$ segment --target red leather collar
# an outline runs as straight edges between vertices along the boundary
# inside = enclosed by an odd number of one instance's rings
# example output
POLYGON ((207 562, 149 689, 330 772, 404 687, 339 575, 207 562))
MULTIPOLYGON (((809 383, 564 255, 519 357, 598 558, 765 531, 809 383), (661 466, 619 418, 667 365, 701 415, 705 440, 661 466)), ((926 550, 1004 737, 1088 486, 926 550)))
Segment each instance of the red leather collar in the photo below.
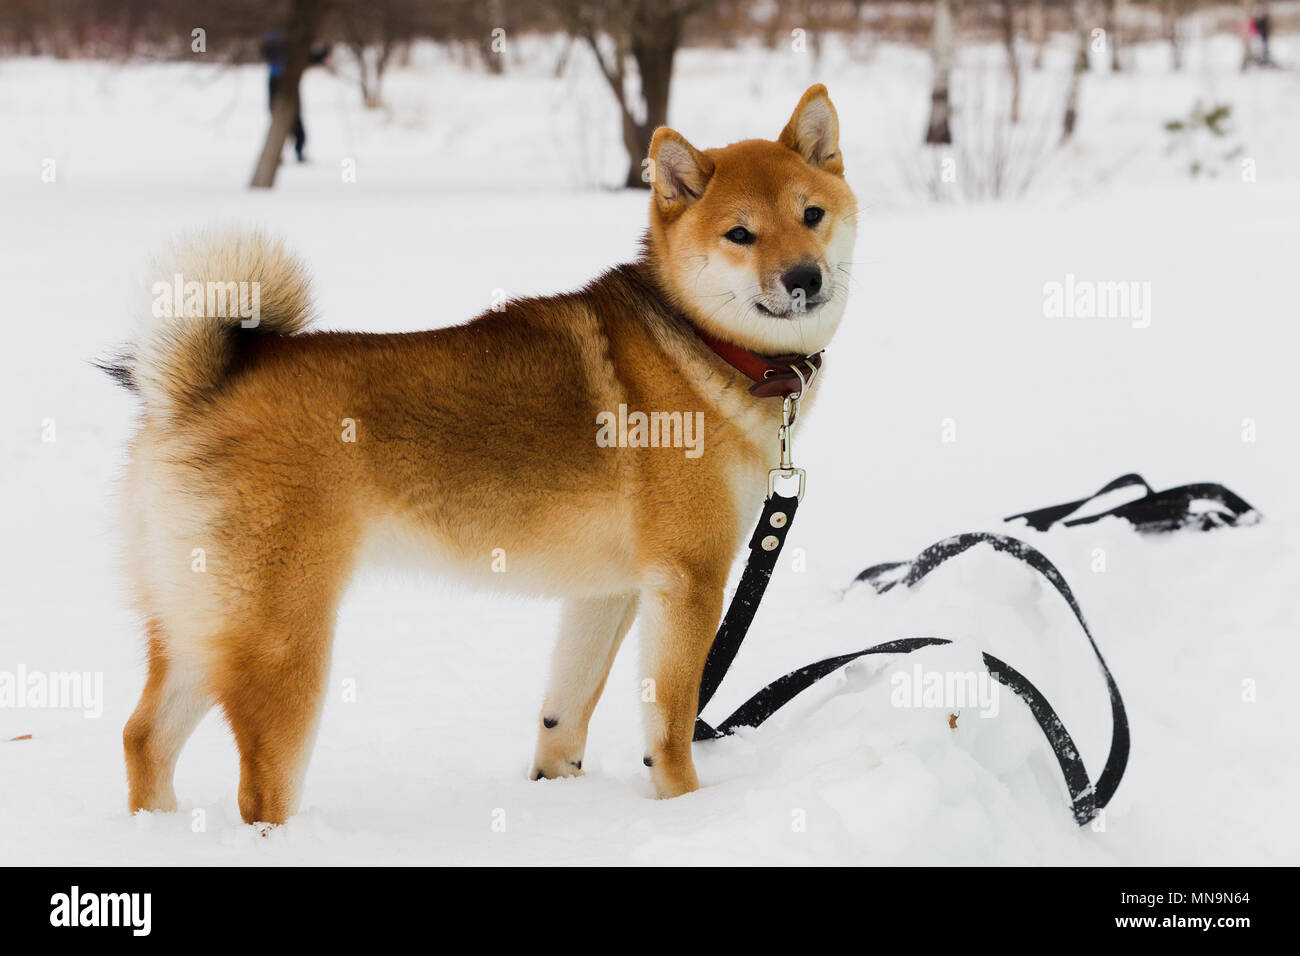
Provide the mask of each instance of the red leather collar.
POLYGON ((695 333, 716 354, 755 383, 749 392, 757 397, 785 397, 801 392, 806 382, 810 382, 822 365, 822 355, 820 351, 808 356, 795 355, 766 358, 742 347, 721 340, 697 327, 693 326, 695 333), (803 376, 803 382, 795 371, 796 367, 803 376))

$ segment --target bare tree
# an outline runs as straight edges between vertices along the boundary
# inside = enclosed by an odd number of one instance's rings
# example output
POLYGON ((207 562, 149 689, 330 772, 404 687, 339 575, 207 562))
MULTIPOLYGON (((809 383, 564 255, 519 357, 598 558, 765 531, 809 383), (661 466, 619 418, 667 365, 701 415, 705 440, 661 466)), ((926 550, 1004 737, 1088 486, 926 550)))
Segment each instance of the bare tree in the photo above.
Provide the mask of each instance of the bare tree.
POLYGON ((1241 71, 1246 71, 1252 66, 1254 58, 1252 46, 1252 25, 1254 21, 1255 7, 1254 0, 1241 0, 1241 6, 1243 18, 1242 31, 1243 50, 1241 71))
POLYGON ((506 5, 504 0, 481 0, 475 6, 472 15, 475 22, 478 36, 478 48, 485 66, 490 73, 497 75, 505 73, 506 61, 504 44, 497 41, 504 38, 504 34, 495 31, 506 31, 508 27, 506 5))
POLYGON ((1164 0, 1164 7, 1163 16, 1166 36, 1170 44, 1172 70, 1177 71, 1182 69, 1182 38, 1180 26, 1180 0, 1164 0))
POLYGON ((1077 123, 1080 87, 1082 75, 1089 69, 1088 44, 1089 38, 1089 7, 1088 0, 1072 0, 1071 12, 1073 28, 1077 38, 1077 51, 1066 102, 1063 124, 1062 143, 1072 139, 1077 123))
POLYGON ((1010 122, 1015 125, 1020 119, 1021 93, 1021 73, 1016 48, 1015 13, 1015 0, 1001 0, 1000 8, 1001 30, 1003 42, 1006 51, 1011 87, 1010 122))
POLYGON ((629 188, 648 188, 641 171, 654 130, 666 124, 674 59, 683 35, 683 25, 689 16, 713 4, 710 0, 548 0, 549 5, 559 14, 572 34, 587 42, 620 108, 622 136, 629 162, 625 185, 629 188), (628 61, 635 65, 639 86, 638 98, 629 93, 628 61), (609 38, 612 50, 602 44, 602 36, 609 38))
POLYGON ((812 57, 812 63, 814 71, 818 69, 821 61, 822 49, 822 35, 828 21, 828 15, 827 4, 822 0, 801 0, 799 21, 807 35, 808 49, 812 57))
POLYGON ((1028 31, 1030 40, 1034 47, 1033 70, 1042 70, 1044 61, 1044 52, 1047 38, 1046 21, 1046 13, 1043 0, 1031 0, 1028 12, 1028 31))
POLYGON ((369 109, 378 109, 382 104, 382 80, 395 52, 400 45, 410 41, 417 31, 415 5, 418 0, 366 0, 365 3, 338 3, 339 24, 347 46, 352 52, 360 70, 358 79, 364 106, 369 109))
POLYGON ((955 0, 935 0, 931 42, 932 86, 930 117, 924 143, 932 145, 952 144, 951 127, 950 80, 955 54, 955 0))
POLYGON ((270 127, 251 182, 252 188, 271 188, 274 184, 284 143, 293 125, 299 109, 299 88, 301 77, 311 58, 313 44, 320 29, 325 7, 325 0, 292 0, 289 22, 284 32, 287 49, 287 56, 283 78, 272 100, 270 127))
POLYGON ((1122 0, 1103 0, 1104 10, 1104 18, 1103 27, 1111 57, 1111 68, 1113 72, 1120 72, 1122 67, 1119 55, 1119 34, 1117 12, 1122 0))

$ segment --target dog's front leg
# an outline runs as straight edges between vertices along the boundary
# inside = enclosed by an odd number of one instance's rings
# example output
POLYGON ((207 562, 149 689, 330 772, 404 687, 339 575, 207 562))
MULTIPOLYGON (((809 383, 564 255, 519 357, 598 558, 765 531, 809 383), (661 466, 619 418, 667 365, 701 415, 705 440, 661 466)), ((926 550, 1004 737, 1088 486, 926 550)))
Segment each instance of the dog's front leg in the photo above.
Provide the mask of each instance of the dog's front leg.
POLYGON ((699 784, 692 757, 691 746, 703 668, 720 619, 725 579, 725 565, 718 574, 679 571, 664 575, 643 590, 642 600, 646 613, 643 634, 643 669, 642 700, 645 706, 646 761, 658 796, 668 799, 697 789, 699 784))
POLYGON ((581 774, 589 721, 603 688, 615 656, 636 615, 637 595, 633 593, 599 598, 574 598, 565 604, 541 715, 536 751, 530 775, 535 780, 581 774))

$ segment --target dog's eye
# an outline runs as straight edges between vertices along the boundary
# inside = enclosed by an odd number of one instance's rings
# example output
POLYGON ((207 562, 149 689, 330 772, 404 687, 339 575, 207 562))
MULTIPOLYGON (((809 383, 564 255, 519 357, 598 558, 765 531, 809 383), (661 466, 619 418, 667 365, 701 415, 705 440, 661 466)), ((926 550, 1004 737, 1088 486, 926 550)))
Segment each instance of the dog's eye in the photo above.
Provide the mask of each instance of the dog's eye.
POLYGON ((737 226, 724 234, 725 238, 736 244, 745 245, 752 244, 756 238, 754 234, 742 226, 737 226))
POLYGON ((821 207, 809 206, 804 210, 804 223, 809 226, 814 226, 821 222, 824 216, 824 211, 821 207))

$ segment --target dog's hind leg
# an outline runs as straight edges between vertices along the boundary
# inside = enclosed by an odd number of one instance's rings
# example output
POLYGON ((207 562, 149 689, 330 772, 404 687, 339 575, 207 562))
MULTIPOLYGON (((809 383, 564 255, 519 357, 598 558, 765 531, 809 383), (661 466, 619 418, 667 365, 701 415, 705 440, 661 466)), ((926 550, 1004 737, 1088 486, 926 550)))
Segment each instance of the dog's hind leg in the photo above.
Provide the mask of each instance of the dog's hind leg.
POLYGON ((238 744, 241 768, 238 803, 244 823, 282 824, 297 811, 303 782, 327 689, 332 636, 332 614, 313 613, 284 620, 264 613, 242 622, 238 633, 222 636, 229 649, 223 656, 217 694, 238 744))
POLYGON ((142 696, 123 733, 129 791, 128 810, 176 811, 177 805, 173 782, 174 770, 180 750, 212 703, 198 670, 168 658, 162 626, 152 621, 149 626, 149 672, 142 696))
POLYGON ((542 710, 536 750, 530 776, 537 779, 581 774, 589 721, 603 689, 615 656, 636 615, 638 595, 634 593, 598 598, 571 599, 565 605, 542 710))
POLYGON ((222 612, 224 623, 209 644, 214 661, 212 686, 228 720, 240 752, 239 810, 245 823, 282 824, 297 811, 303 782, 327 692, 336 611, 352 564, 356 538, 355 523, 317 507, 314 499, 305 495, 259 511, 248 507, 230 527, 215 552, 237 558, 222 612), (268 525, 276 527, 273 536, 257 530, 268 525))

